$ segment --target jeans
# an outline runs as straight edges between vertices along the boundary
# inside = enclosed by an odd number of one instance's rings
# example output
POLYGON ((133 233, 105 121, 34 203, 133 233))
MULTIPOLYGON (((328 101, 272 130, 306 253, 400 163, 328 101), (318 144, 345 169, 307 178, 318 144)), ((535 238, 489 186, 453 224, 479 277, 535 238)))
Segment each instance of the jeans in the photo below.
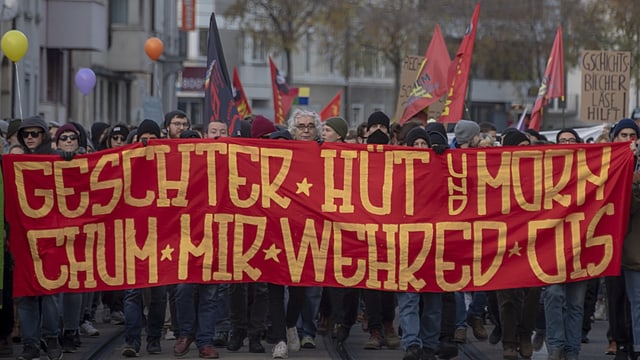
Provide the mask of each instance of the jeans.
POLYGON ((25 344, 31 344, 39 347, 41 337, 58 337, 59 333, 59 324, 60 318, 59 305, 57 301, 57 295, 43 295, 45 296, 27 297, 22 297, 17 299, 17 307, 20 324, 22 342, 25 344))
POLYGON ((63 326, 64 330, 68 330, 70 331, 78 329, 82 313, 83 313, 82 303, 83 297, 83 293, 62 293, 60 295, 62 307, 63 326))
POLYGON ((546 336, 550 350, 564 350, 567 355, 579 355, 582 335, 581 333, 583 316, 584 301, 587 285, 586 281, 579 282, 550 285, 546 287, 544 301, 546 328, 546 336))
POLYGON ((317 331, 316 316, 317 316, 322 298, 323 288, 321 287, 307 287, 305 291, 305 301, 298 322, 297 321, 298 332, 301 337, 308 336, 315 338, 317 331))
MULTIPOLYGON (((125 291, 124 300, 125 328, 125 342, 139 351, 141 343, 141 335, 143 323, 143 289, 131 289, 125 291)), ((150 299, 148 311, 146 332, 148 340, 154 338, 160 338, 162 334, 162 329, 164 324, 166 304, 166 286, 149 287, 150 293, 150 299)))
POLYGON ((627 295, 630 303, 631 321, 632 322, 633 344, 634 351, 640 351, 640 271, 624 270, 624 276, 627 295))
POLYGON ((229 291, 231 284, 224 283, 218 285, 218 289, 217 294, 215 301, 216 307, 215 306, 216 331, 221 332, 228 332, 231 330, 230 317, 229 299, 230 295, 229 291))
POLYGON ((213 345, 213 338, 215 334, 215 324, 216 320, 215 315, 216 306, 215 301, 217 296, 218 284, 178 284, 176 287, 176 310, 180 336, 183 337, 195 338, 196 345, 199 349, 206 345, 213 345), (197 310, 196 314, 196 306, 194 302, 194 297, 198 293, 197 310))
POLYGON ((438 347, 441 327, 442 305, 442 301, 441 294, 437 293, 396 293, 397 297, 399 310, 399 319, 402 330, 402 345, 405 351, 412 345, 417 345, 423 348, 428 348, 434 350, 438 347), (420 315, 420 301, 422 298, 422 315, 420 315))
POLYGON ((467 316, 483 317, 482 316, 487 305, 487 297, 485 292, 472 292, 472 300, 467 309, 463 292, 455 292, 456 306, 456 327, 459 328, 463 327, 467 327, 467 316))

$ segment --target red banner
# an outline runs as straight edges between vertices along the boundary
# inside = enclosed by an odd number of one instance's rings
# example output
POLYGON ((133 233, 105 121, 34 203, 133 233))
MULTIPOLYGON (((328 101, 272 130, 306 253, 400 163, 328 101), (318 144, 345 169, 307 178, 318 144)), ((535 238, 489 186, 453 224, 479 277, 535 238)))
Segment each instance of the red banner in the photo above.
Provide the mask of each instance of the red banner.
POLYGON ((621 247, 628 221, 633 157, 626 143, 542 146, 510 149, 494 148, 449 151, 439 156, 430 150, 391 146, 227 138, 216 140, 151 140, 146 147, 140 143, 63 161, 58 156, 4 155, 6 217, 10 225, 10 245, 16 259, 14 296, 130 288, 187 282, 267 282, 280 284, 370 288, 392 291, 439 291, 484 290, 545 285, 619 274, 621 247))

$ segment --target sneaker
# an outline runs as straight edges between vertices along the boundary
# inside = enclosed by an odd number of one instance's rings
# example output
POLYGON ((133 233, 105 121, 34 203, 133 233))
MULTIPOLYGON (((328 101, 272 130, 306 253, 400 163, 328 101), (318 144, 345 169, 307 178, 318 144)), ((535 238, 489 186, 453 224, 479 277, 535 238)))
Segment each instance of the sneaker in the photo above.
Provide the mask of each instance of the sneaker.
POLYGON ((422 350, 420 346, 418 345, 413 345, 409 346, 404 355, 402 359, 405 360, 421 360, 422 358, 422 350))
POLYGON ((218 331, 214 333, 213 341, 213 345, 217 347, 226 347, 228 342, 229 332, 225 331, 218 331))
POLYGON ((158 337, 149 337, 151 338, 147 338, 147 343, 146 350, 148 354, 159 354, 163 351, 161 349, 160 338, 158 337))
POLYGON ((256 336, 253 336, 249 338, 249 352, 252 353, 264 353, 265 349, 262 345, 260 337, 256 336))
POLYGON ((247 335, 245 330, 243 329, 233 329, 231 332, 229 340, 227 344, 227 350, 232 351, 237 351, 242 347, 244 343, 244 339, 245 339, 247 335))
POLYGON ((309 349, 314 349, 316 348, 316 344, 314 338, 308 335, 304 335, 300 343, 302 348, 309 349))
POLYGON ((460 327, 455 330, 454 335, 453 341, 456 343, 466 343, 466 335, 467 331, 466 327, 460 327))
POLYGON ((110 315, 110 323, 113 325, 123 325, 125 324, 125 320, 124 315, 122 311, 112 311, 110 315))
POLYGON ((85 320, 80 326, 80 332, 84 335, 93 336, 91 337, 99 336, 100 334, 99 330, 96 329, 93 325, 91 321, 85 320))
POLYGON ((200 358, 209 359, 215 359, 219 358, 219 354, 215 347, 212 345, 205 345, 199 349, 199 356, 200 358))
POLYGON ((17 360, 36 360, 40 358, 40 348, 33 344, 24 344, 23 348, 23 352, 17 357, 17 360))
POLYGON ((294 326, 295 327, 288 328, 286 332, 287 339, 288 349, 293 352, 296 352, 300 350, 300 340, 297 332, 297 328, 294 326))
POLYGON ((48 337, 46 340, 46 350, 47 356, 49 360, 58 360, 62 359, 63 353, 62 349, 59 344, 58 339, 57 337, 48 337))
POLYGON ((121 352, 121 355, 125 357, 129 357, 129 358, 141 356, 140 355, 138 351, 134 346, 127 344, 125 344, 121 352))
POLYGON ((467 321, 468 325, 472 328, 473 333, 477 340, 484 341, 488 339, 488 335, 486 330, 484 326, 484 322, 482 318, 475 316, 471 315, 467 317, 467 321))
MULTIPOLYGON (((545 340, 545 331, 543 330, 536 330, 535 334, 533 337, 531 342, 533 351, 537 351, 536 352, 541 350, 544 344, 545 340)), ((615 353, 615 349, 614 347, 614 351, 615 353)))
POLYGON ((283 341, 279 341, 274 347, 272 351, 272 357, 275 359, 284 359, 288 358, 288 344, 283 341))
MULTIPOLYGON (((75 332, 66 330, 63 335, 61 339, 62 347, 62 352, 67 353, 74 353, 78 350, 77 349, 74 343, 74 333, 75 332)), ((47 346, 48 350, 49 346, 47 346)))
POLYGON ((372 329, 370 332, 370 336, 368 340, 364 345, 364 349, 369 350, 379 350, 381 347, 383 342, 383 338, 379 330, 372 329))
POLYGON ((167 340, 176 340, 176 338, 173 331, 168 329, 165 334, 164 339, 167 340))
POLYGON ((384 328, 384 335, 386 346, 390 349, 396 349, 400 347, 401 341, 397 334, 396 333, 392 322, 388 322, 390 323, 385 323, 384 328))

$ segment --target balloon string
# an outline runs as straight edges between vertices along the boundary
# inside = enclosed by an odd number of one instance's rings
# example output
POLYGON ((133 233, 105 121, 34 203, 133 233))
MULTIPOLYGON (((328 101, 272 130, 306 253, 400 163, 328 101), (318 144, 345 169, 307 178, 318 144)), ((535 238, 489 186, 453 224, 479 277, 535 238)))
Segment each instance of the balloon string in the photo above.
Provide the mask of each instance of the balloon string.
POLYGON ((20 119, 23 119, 22 106, 21 96, 20 87, 19 73, 18 69, 18 65, 15 61, 14 63, 16 76, 16 86, 18 99, 19 107, 19 113, 20 119))
POLYGON ((157 62, 154 61, 154 80, 157 92, 159 98, 162 99, 162 92, 159 84, 158 77, 158 67, 157 62))

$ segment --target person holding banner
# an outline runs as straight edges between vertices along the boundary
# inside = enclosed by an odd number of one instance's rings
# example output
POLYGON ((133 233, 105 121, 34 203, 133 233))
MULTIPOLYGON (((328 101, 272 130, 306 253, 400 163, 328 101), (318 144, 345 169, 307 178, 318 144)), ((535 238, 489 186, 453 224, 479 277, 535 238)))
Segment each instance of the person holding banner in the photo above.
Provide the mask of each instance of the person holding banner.
POLYGON ((294 140, 316 141, 319 140, 319 134, 321 126, 320 117, 316 112, 299 109, 295 109, 288 121, 289 125, 289 131, 292 135, 294 140))
POLYGON ((167 136, 165 137, 172 139, 176 139, 180 138, 180 134, 184 131, 190 129, 190 122, 187 114, 182 111, 178 110, 174 110, 165 114, 164 119, 164 125, 167 136))

